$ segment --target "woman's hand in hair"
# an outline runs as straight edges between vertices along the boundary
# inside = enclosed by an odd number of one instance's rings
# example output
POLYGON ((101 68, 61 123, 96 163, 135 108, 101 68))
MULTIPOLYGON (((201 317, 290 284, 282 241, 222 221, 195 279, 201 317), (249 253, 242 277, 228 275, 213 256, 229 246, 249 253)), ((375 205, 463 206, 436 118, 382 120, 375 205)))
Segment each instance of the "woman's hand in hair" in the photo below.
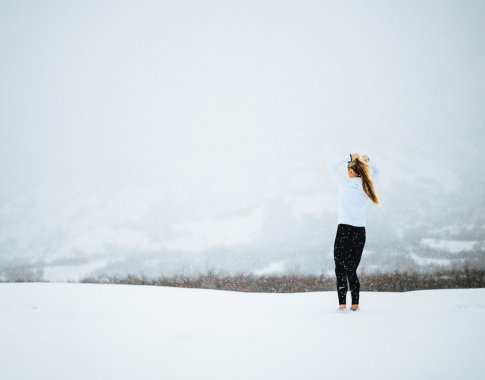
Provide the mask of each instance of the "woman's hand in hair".
POLYGON ((358 157, 359 159, 359 153, 351 153, 351 157, 352 161, 355 161, 358 157))
POLYGON ((369 159, 368 155, 364 155, 363 154, 362 159, 367 162, 369 161, 369 159))

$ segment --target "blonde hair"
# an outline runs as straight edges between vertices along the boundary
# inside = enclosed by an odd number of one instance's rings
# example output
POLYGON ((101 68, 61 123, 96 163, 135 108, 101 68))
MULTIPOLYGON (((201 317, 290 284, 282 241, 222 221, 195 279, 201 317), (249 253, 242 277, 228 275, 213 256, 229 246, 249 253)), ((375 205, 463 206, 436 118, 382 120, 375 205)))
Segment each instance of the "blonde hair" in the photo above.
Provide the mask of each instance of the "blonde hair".
POLYGON ((375 191, 374 185, 371 176, 371 170, 367 161, 363 160, 359 157, 353 161, 348 164, 348 168, 353 169, 358 176, 362 178, 362 184, 364 192, 365 192, 374 204, 378 205, 380 204, 380 200, 375 191))

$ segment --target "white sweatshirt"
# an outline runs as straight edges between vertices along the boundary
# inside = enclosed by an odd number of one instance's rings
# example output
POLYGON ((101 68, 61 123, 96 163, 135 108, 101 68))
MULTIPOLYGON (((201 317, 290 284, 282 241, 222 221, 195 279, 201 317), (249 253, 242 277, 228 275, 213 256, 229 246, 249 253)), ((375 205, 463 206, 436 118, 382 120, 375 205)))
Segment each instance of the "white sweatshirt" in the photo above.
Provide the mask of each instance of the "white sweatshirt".
MULTIPOLYGON (((329 173, 338 186, 339 192, 338 223, 347 224, 361 227, 366 225, 366 213, 368 205, 372 202, 368 196, 363 190, 361 177, 353 177, 343 176, 338 171, 338 167, 343 164, 347 164, 350 159, 350 154, 346 154, 335 161, 326 166, 329 173)), ((369 164, 371 168, 371 176, 373 183, 378 183, 380 171, 369 158, 369 164)))

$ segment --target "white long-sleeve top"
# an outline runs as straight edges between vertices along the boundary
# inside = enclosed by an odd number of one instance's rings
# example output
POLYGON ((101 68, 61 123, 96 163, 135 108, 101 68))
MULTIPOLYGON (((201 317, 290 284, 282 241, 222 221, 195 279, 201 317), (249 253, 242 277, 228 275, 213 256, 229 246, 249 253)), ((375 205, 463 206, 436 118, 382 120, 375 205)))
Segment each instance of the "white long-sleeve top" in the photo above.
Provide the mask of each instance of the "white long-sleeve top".
MULTIPOLYGON (((361 227, 366 225, 366 214, 368 205, 372 202, 368 196, 363 190, 361 177, 354 177, 350 178, 342 175, 338 171, 339 166, 350 161, 350 154, 346 154, 335 161, 328 164, 326 167, 333 180, 337 183, 339 191, 338 212, 338 223, 347 224, 361 227)), ((380 175, 379 170, 369 158, 369 164, 371 168, 371 176, 373 183, 378 183, 380 175)))

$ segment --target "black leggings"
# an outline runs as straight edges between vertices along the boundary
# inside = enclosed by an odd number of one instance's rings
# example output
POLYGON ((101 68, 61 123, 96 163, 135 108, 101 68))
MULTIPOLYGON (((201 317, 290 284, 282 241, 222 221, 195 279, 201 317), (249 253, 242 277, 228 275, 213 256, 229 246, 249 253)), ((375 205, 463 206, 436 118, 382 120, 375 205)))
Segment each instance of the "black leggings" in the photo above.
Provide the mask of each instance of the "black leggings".
POLYGON ((347 279, 350 288, 352 300, 352 304, 359 304, 359 299, 360 283, 356 271, 360 262, 366 238, 366 234, 365 227, 358 227, 346 224, 339 224, 337 230, 334 246, 334 254, 337 289, 339 304, 346 304, 347 284, 347 279))

